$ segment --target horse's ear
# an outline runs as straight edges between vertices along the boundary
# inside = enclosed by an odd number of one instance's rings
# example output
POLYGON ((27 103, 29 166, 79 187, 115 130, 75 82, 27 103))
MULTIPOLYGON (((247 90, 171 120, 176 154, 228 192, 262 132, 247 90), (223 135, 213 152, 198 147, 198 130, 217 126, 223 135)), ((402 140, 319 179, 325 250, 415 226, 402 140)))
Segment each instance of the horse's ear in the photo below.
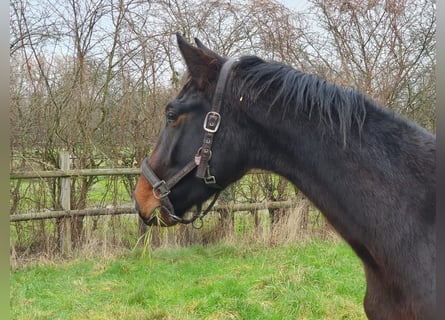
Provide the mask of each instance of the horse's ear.
POLYGON ((217 57, 218 59, 218 60, 222 61, 226 60, 224 58, 208 48, 197 38, 194 38, 195 42, 198 47, 202 49, 206 52, 217 57))
POLYGON ((194 38, 196 45, 200 48, 207 49, 207 48, 198 38, 194 38))
POLYGON ((208 82, 216 79, 219 71, 224 61, 224 59, 209 49, 204 47, 200 41, 197 42, 198 48, 191 45, 184 39, 180 33, 176 33, 177 41, 180 52, 184 59, 192 79, 201 87, 205 86, 208 82))

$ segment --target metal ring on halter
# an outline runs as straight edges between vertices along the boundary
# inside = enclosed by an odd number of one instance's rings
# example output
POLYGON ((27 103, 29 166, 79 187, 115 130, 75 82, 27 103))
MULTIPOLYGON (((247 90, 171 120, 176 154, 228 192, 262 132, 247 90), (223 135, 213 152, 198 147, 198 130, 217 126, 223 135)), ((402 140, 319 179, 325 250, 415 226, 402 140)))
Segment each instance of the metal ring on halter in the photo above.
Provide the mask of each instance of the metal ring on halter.
POLYGON ((203 226, 203 221, 202 217, 198 217, 200 218, 194 220, 193 222, 192 220, 192 225, 194 229, 201 229, 203 226), (199 221, 199 222, 196 221, 200 220, 199 221))
MULTIPOLYGON (((197 152, 196 155, 196 156, 201 157, 201 153, 203 148, 201 147, 200 147, 197 152)), ((208 149, 209 154, 208 159, 209 161, 212 157, 212 150, 208 149)))
POLYGON ((152 191, 155 198, 159 200, 164 198, 168 196, 169 195, 171 191, 164 180, 162 180, 160 181, 154 185, 152 191))

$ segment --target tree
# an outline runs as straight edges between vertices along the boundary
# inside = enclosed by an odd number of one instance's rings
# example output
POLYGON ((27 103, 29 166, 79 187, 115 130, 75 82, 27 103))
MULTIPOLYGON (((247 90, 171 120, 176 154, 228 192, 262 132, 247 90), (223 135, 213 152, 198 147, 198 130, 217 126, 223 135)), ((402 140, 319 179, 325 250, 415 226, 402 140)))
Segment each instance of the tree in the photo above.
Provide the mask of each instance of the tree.
POLYGON ((409 117, 434 132, 435 78, 435 33, 436 27, 435 2, 431 0, 422 0, 354 1, 332 1, 310 0, 311 4, 316 11, 314 21, 319 21, 319 26, 324 32, 318 33, 316 37, 307 35, 307 40, 311 47, 315 58, 325 66, 325 76, 338 83, 348 86, 354 86, 380 102, 381 104, 409 117))

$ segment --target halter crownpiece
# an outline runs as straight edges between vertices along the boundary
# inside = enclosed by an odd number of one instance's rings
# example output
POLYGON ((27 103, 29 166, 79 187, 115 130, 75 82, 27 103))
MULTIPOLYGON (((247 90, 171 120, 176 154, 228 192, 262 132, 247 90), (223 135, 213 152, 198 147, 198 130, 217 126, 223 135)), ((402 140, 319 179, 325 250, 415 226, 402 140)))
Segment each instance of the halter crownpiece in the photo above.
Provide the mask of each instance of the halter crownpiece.
MULTIPOLYGON (((219 189, 223 189, 217 183, 215 176, 211 175, 209 163, 212 156, 212 145, 214 136, 220 127, 221 121, 220 111, 227 82, 231 71, 234 64, 239 61, 237 58, 231 58, 224 63, 220 72, 214 96, 212 100, 212 110, 208 112, 203 123, 204 135, 202 146, 198 150, 195 155, 194 159, 189 162, 178 172, 166 181, 159 178, 150 166, 148 157, 142 161, 141 170, 143 175, 153 188, 153 196, 160 201, 162 207, 167 214, 169 218, 175 222, 186 224, 192 223, 195 228, 200 228, 202 224, 196 226, 195 221, 199 218, 202 223, 202 218, 209 212, 215 203, 219 195, 220 191, 216 192, 214 198, 204 212, 201 211, 201 204, 197 205, 197 210, 191 219, 185 219, 175 215, 173 206, 168 196, 175 185, 197 167, 196 177, 202 179, 206 185, 219 189)), ((146 219, 140 215, 145 224, 149 224, 153 219, 146 219)))

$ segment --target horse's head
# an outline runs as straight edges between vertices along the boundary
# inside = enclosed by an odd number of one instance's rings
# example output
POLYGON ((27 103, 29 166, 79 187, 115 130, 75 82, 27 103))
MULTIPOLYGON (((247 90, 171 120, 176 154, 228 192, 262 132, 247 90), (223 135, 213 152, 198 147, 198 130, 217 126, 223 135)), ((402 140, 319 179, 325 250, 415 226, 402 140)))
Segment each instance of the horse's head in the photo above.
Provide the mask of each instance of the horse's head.
POLYGON ((188 68, 187 81, 177 96, 167 104, 165 110, 166 124, 161 132, 153 152, 142 164, 142 174, 138 180, 134 194, 137 209, 144 222, 149 225, 156 224, 170 226, 183 221, 184 213, 194 205, 199 205, 216 192, 242 176, 245 170, 235 138, 236 134, 227 108, 234 101, 225 94, 224 85, 230 81, 230 74, 234 61, 225 59, 204 46, 196 39, 197 47, 191 46, 178 33, 177 38, 179 48, 188 68), (159 215, 153 215, 154 210, 160 206, 159 215), (220 106, 215 108, 215 103, 220 106))

